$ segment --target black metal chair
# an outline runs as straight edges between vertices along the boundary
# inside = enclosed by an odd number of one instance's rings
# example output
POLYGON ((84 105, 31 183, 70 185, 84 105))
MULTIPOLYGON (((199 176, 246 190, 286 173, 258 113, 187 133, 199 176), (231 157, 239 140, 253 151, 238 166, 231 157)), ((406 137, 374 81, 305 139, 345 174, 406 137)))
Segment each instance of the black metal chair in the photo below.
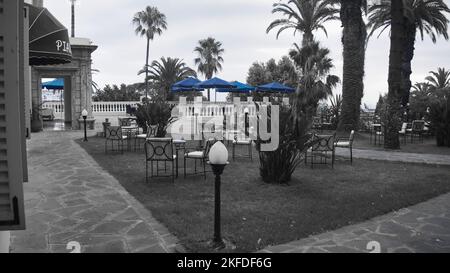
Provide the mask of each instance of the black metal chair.
MULTIPOLYGON (((248 154, 249 155, 245 156, 251 159, 251 161, 253 161, 252 156, 252 140, 250 139, 239 140, 236 136, 232 143, 232 155, 233 161, 234 161, 236 157, 235 150, 237 146, 247 146, 248 150, 248 154)), ((244 155, 243 157, 245 157, 244 155)))
POLYGON ((323 135, 313 134, 312 139, 312 146, 306 151, 305 158, 305 165, 309 156, 311 163, 311 168, 314 168, 314 165, 327 164, 330 157, 332 168, 334 168, 335 154, 335 148, 334 141, 336 137, 336 132, 332 135, 323 135), (317 158, 320 159, 318 162, 317 158), (308 153, 310 154, 308 157, 308 153))
POLYGON ((108 142, 111 142, 111 150, 114 151, 114 142, 117 142, 117 147, 123 154, 123 149, 124 143, 123 143, 128 137, 122 135, 122 130, 121 126, 109 126, 105 128, 105 155, 107 152, 108 142))
POLYGON ((148 184, 148 163, 151 162, 151 174, 150 178, 159 177, 172 177, 172 182, 174 182, 175 176, 178 176, 178 164, 176 159, 176 155, 174 155, 173 142, 172 138, 148 138, 145 143, 146 167, 146 181, 148 184), (164 162, 164 169, 165 173, 167 172, 166 163, 171 161, 171 175, 159 175, 159 162, 164 162), (156 176, 154 175, 153 164, 156 161, 156 176))
POLYGON ((355 132, 356 131, 352 130, 349 137, 347 138, 342 138, 340 137, 336 138, 334 145, 334 147, 343 148, 348 148, 350 152, 350 161, 352 165, 352 148, 354 137, 355 132))
POLYGON ((145 144, 145 140, 154 136, 155 138, 158 127, 157 125, 148 125, 147 123, 146 128, 147 129, 145 134, 136 134, 134 140, 134 148, 135 152, 137 150, 136 147, 140 148, 141 144, 141 139, 142 141, 143 139, 145 144))
POLYGON ((418 138, 423 144, 423 134, 425 125, 425 121, 421 120, 415 120, 412 122, 411 135, 411 143, 413 143, 414 139, 414 138, 418 138))
POLYGON ((202 173, 204 174, 204 178, 206 179, 206 164, 211 146, 215 143, 215 139, 211 139, 207 140, 202 150, 193 150, 186 149, 186 151, 184 155, 184 177, 186 178, 187 175, 186 170, 186 161, 190 159, 195 161, 194 162, 194 173, 193 173, 189 175, 194 175, 202 173), (197 161, 201 161, 200 162, 203 166, 203 172, 197 173, 197 161))

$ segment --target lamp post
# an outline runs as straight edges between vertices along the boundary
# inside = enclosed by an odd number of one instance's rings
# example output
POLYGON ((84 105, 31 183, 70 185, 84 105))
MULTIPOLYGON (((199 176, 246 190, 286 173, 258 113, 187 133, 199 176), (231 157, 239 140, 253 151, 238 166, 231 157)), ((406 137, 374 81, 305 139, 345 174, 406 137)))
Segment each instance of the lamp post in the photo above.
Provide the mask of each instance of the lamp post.
POLYGON ((86 109, 85 108, 82 112, 82 116, 84 121, 84 137, 83 141, 86 142, 88 141, 87 136, 87 123, 86 118, 87 120, 88 113, 86 109))
POLYGON ((214 235, 212 245, 215 249, 221 249, 225 247, 225 244, 221 236, 221 221, 220 217, 221 203, 220 193, 221 181, 221 175, 225 167, 228 163, 228 152, 226 147, 221 141, 217 141, 211 148, 209 154, 209 163, 215 176, 215 198, 214 221, 214 235))

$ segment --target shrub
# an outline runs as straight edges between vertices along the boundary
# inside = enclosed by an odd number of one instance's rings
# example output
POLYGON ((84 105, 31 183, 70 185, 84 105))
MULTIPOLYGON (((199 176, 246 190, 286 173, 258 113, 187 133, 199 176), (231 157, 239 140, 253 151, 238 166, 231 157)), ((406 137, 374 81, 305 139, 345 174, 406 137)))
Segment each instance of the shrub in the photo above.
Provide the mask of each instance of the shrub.
POLYGON ((156 137, 165 137, 167 130, 168 126, 174 121, 174 117, 172 117, 172 110, 174 106, 162 101, 158 102, 146 102, 139 104, 136 113, 137 123, 140 127, 144 128, 145 133, 147 128, 146 124, 158 126, 156 137))
MULTIPOLYGON (((304 159, 304 153, 311 145, 309 141, 310 137, 307 132, 311 123, 305 119, 296 120, 293 116, 291 107, 285 106, 280 106, 279 121, 279 146, 277 150, 268 152, 260 149, 262 143, 265 143, 259 137, 256 141, 256 148, 259 153, 260 165, 260 174, 263 181, 267 183, 284 184, 288 183, 291 179, 292 174, 298 165, 302 163, 304 159)), ((270 111, 271 106, 268 106, 268 122, 272 122, 270 111)), ((257 119, 261 119, 259 115, 257 119)), ((259 107, 257 103, 257 110, 259 107)))
POLYGON ((443 99, 436 100, 431 104, 430 109, 429 117, 431 121, 431 126, 433 130, 434 130, 436 134, 437 146, 443 146, 450 147, 450 100, 448 96, 450 92, 450 89, 448 93, 443 99))

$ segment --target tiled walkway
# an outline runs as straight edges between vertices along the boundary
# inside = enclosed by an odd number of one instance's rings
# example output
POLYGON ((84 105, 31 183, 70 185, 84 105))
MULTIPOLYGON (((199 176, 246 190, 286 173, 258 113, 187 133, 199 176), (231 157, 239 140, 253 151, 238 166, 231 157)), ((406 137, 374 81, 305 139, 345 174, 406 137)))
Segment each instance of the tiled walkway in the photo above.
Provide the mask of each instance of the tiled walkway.
MULTIPOLYGON (((365 150, 361 149, 353 149, 353 157, 356 158, 368 159, 383 160, 400 162, 415 163, 431 164, 446 165, 450 165, 450 155, 425 154, 409 153, 394 151, 365 150)), ((336 154, 340 156, 344 156, 348 157, 349 153, 349 149, 336 148, 336 154)))
MULTIPOLYGON (((448 193, 423 203, 375 218, 359 224, 349 226, 333 231, 309 237, 301 240, 290 242, 286 244, 268 247, 259 252, 268 253, 276 252, 297 253, 360 252, 378 251, 372 245, 380 246, 379 252, 419 252, 432 253, 441 252, 450 253, 450 193, 448 193)), ((450 165, 450 156, 441 155, 419 154, 355 149, 353 154, 355 158, 371 159, 415 163, 450 165)), ((348 150, 339 149, 336 154, 348 156, 348 150)))
POLYGON ((81 136, 81 132, 45 132, 32 135, 32 140, 28 142, 28 157, 30 182, 24 185, 26 208, 26 218, 27 230, 13 232, 11 238, 11 252, 69 252, 66 244, 74 240, 80 244, 82 252, 168 252, 183 251, 182 247, 177 244, 177 239, 168 232, 166 228, 156 221, 146 209, 129 194, 124 190, 117 180, 101 168, 73 139, 81 136))

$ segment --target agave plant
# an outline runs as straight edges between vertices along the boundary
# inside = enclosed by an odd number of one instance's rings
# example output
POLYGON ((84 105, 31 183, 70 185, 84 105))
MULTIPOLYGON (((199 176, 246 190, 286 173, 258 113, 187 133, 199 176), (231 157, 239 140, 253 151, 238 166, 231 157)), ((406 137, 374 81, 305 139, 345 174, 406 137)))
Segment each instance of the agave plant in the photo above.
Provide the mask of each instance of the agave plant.
POLYGON ((166 135, 168 126, 176 120, 172 116, 172 110, 174 106, 162 101, 160 102, 148 102, 138 105, 138 108, 136 112, 137 124, 146 130, 147 124, 152 125, 158 125, 157 131, 155 137, 165 137, 166 135))
POLYGON ((332 119, 333 128, 336 128, 339 122, 340 115, 342 106, 342 101, 343 103, 342 97, 340 94, 336 94, 335 97, 331 97, 330 100, 331 107, 330 108, 331 113, 333 118, 332 119))
MULTIPOLYGON (((266 142, 258 138, 256 141, 256 148, 259 153, 260 173, 262 180, 267 183, 282 184, 287 184, 291 179, 293 173, 298 166, 303 162, 305 152, 312 144, 310 135, 308 133, 310 126, 309 120, 303 117, 303 118, 296 120, 293 116, 291 107, 285 106, 280 106, 279 121, 272 120, 271 115, 271 106, 268 106, 268 122, 279 122, 279 147, 274 151, 261 151, 261 144, 266 142)), ((258 111, 260 106, 256 104, 258 111)), ((262 117, 258 116, 258 120, 262 117)))

